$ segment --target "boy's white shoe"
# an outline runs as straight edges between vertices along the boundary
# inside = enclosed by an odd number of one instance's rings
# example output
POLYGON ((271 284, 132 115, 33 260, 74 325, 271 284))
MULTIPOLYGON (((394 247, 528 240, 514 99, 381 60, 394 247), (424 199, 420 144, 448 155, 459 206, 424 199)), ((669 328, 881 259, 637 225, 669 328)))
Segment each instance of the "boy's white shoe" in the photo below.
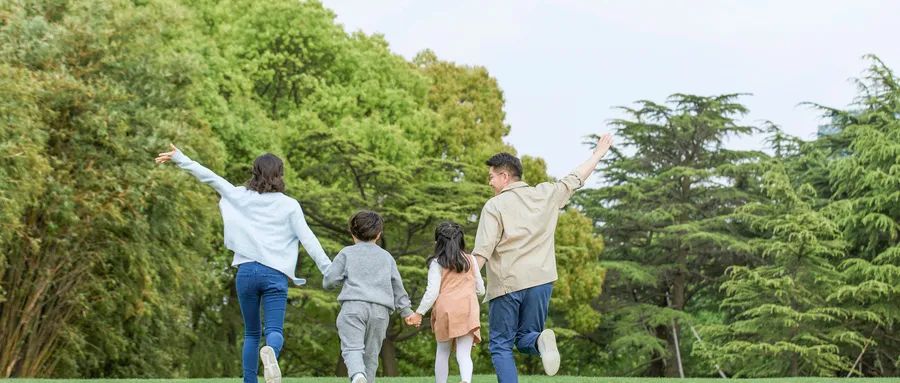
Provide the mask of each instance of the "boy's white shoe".
POLYGON ((560 365, 560 355, 556 343, 555 333, 551 329, 546 329, 541 332, 537 340, 537 347, 539 351, 544 369, 547 375, 552 376, 557 373, 560 365))
POLYGON ((264 369, 263 371, 266 383, 281 383, 281 374, 274 349, 269 346, 264 346, 260 351, 260 356, 264 369))
POLYGON ((362 373, 358 373, 353 376, 351 383, 368 383, 366 376, 362 373))

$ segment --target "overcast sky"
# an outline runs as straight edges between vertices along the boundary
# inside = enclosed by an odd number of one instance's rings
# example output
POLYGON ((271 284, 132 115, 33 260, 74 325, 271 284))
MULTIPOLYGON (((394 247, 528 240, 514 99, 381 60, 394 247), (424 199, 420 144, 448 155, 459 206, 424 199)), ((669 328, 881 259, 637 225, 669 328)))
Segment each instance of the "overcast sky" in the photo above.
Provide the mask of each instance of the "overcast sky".
MULTIPOLYGON (((758 125, 766 119, 774 122, 790 133, 810 140, 821 122, 818 112, 797 104, 806 101, 841 107, 851 102, 856 90, 850 79, 859 76, 868 64, 860 56, 873 52, 895 70, 900 72, 900 1, 754 1, 543 1, 521 0, 498 1, 324 0, 325 7, 332 9, 346 30, 383 34, 394 52, 410 59, 422 49, 433 49, 440 58, 461 64, 485 66, 498 81, 505 95, 507 120, 512 129, 506 140, 522 154, 540 156, 547 161, 549 174, 560 178, 590 155, 588 147, 581 144, 587 134, 609 131, 608 120, 622 115, 612 108, 645 99, 661 102, 671 93, 714 94, 744 92, 753 94, 740 99, 751 110, 742 122, 758 125)), ((731 147, 762 149, 760 138, 732 140, 731 147)))

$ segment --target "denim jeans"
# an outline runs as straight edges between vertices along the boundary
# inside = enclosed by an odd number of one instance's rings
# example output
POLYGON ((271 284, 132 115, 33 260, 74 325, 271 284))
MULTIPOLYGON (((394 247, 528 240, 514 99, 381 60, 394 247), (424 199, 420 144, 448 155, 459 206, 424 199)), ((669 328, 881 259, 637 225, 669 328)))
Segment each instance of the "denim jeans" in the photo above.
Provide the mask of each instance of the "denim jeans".
POLYGON ((514 345, 519 352, 532 355, 539 355, 536 343, 539 333, 543 332, 553 286, 552 282, 514 292, 492 299, 489 303, 489 348, 491 352, 492 360, 499 383, 518 383, 516 364, 512 351, 514 345))
POLYGON ((257 383, 261 329, 260 304, 263 309, 263 317, 265 321, 264 332, 266 344, 274 349, 276 356, 280 355, 284 340, 283 329, 287 298, 288 277, 281 272, 256 262, 239 264, 236 280, 236 288, 244 324, 244 341, 242 351, 243 383, 257 383))

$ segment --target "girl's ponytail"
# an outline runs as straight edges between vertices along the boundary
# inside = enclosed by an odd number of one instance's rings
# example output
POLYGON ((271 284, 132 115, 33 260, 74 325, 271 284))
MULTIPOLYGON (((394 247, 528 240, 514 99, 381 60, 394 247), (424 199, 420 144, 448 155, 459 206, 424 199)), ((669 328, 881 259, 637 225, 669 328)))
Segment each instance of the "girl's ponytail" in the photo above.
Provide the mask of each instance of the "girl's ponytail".
POLYGON ((465 247, 464 234, 461 225, 451 222, 443 222, 436 227, 435 234, 435 247, 434 254, 426 261, 429 265, 433 259, 437 259, 439 265, 450 270, 460 273, 469 271, 471 266, 470 262, 463 252, 465 247))

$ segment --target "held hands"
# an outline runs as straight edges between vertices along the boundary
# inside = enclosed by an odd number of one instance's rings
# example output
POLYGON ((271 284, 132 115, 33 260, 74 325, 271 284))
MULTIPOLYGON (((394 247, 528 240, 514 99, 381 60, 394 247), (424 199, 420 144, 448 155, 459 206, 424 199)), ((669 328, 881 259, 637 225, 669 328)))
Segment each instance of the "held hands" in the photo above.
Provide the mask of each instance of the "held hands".
POLYGON ((168 152, 159 153, 158 157, 155 158, 155 162, 158 164, 162 164, 171 160, 172 158, 178 150, 174 145, 170 143, 170 147, 172 150, 168 152))
POLYGON ((418 313, 413 313, 413 314, 403 319, 408 326, 420 327, 422 320, 422 315, 418 313))
POLYGON ((611 146, 613 141, 611 133, 605 133, 597 140, 596 145, 594 150, 594 154, 597 158, 601 158, 606 155, 611 146))

